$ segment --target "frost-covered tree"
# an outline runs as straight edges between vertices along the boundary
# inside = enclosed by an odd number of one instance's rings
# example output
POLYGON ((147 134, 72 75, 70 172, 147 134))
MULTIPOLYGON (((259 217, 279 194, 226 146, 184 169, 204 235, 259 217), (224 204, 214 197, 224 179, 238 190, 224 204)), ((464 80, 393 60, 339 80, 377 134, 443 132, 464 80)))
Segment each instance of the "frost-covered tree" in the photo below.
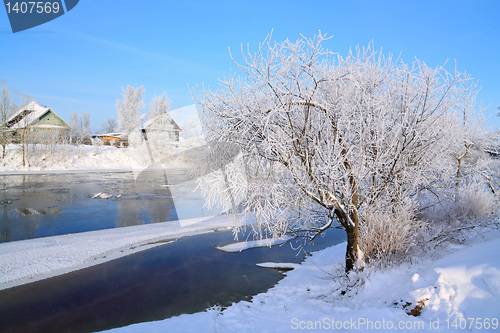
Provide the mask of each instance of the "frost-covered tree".
POLYGON ((70 117, 68 124, 70 127, 69 132, 70 142, 72 142, 78 138, 79 136, 79 132, 80 120, 79 116, 77 112, 73 112, 70 117))
POLYGON ((454 96, 457 102, 455 109, 457 117, 456 128, 451 131, 455 136, 450 152, 453 157, 456 161, 456 176, 455 185, 457 192, 463 173, 463 161, 469 156, 471 151, 481 135, 483 131, 480 121, 479 115, 476 111, 476 96, 479 91, 476 81, 472 80, 466 73, 460 74, 462 79, 453 87, 455 91, 454 96))
POLYGON ((90 113, 84 112, 81 117, 81 121, 82 137, 87 138, 89 138, 91 135, 90 122, 90 113))
POLYGON ((127 88, 123 89, 123 100, 116 100, 116 105, 118 113, 118 131, 122 132, 127 135, 140 126, 141 121, 140 116, 141 112, 144 107, 143 95, 144 93, 144 87, 142 86, 135 88, 131 86, 127 86, 127 88))
POLYGON ((167 97, 167 95, 165 91, 161 96, 155 96, 152 100, 150 104, 150 108, 148 114, 148 119, 153 119, 157 117, 162 116, 168 112, 170 110, 171 106, 171 102, 167 97))
POLYGON ((72 112, 69 122, 70 130, 69 129, 70 142, 74 142, 81 143, 82 140, 90 138, 91 133, 90 126, 90 113, 84 113, 80 116, 77 112, 72 112))
POLYGON ((104 133, 111 133, 115 132, 118 126, 118 125, 115 119, 111 118, 109 118, 102 124, 101 128, 101 132, 104 133))
MULTIPOLYGON (((351 51, 344 58, 321 47, 326 35, 320 34, 316 37, 276 43, 269 38, 254 52, 242 52, 242 61, 236 63, 242 75, 222 80, 219 90, 199 90, 195 97, 201 111, 207 139, 211 147, 237 147, 245 160, 247 195, 243 209, 255 218, 257 225, 266 229, 276 236, 287 234, 304 235, 313 238, 338 223, 347 235, 346 272, 377 255, 367 240, 385 243, 388 253, 409 247, 415 231, 415 193, 444 177, 452 177, 456 167, 450 157, 450 149, 460 136, 456 133, 464 130, 461 109, 471 103, 469 78, 459 73, 449 74, 442 65, 433 69, 417 59, 410 65, 375 51, 372 45, 351 51)), ((228 189, 206 190, 208 196, 213 199, 228 189)))

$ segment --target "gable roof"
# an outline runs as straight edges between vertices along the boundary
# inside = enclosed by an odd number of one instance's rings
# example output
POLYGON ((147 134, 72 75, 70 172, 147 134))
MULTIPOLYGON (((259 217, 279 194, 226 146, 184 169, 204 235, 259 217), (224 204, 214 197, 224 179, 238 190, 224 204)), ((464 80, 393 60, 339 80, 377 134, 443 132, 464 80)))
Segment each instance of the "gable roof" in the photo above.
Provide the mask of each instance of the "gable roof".
POLYGON ((31 127, 36 126, 37 122, 46 114, 50 112, 61 121, 64 125, 57 125, 45 124, 36 127, 55 128, 70 128, 65 122, 50 109, 46 107, 40 105, 34 101, 32 101, 24 106, 6 120, 6 126, 8 130, 16 130, 22 128, 31 127))
POLYGON ((164 128, 168 123, 171 127, 172 125, 172 130, 177 131, 182 131, 181 129, 168 113, 166 113, 152 119, 148 119, 143 125, 142 127, 144 128, 157 129, 164 129, 164 128))

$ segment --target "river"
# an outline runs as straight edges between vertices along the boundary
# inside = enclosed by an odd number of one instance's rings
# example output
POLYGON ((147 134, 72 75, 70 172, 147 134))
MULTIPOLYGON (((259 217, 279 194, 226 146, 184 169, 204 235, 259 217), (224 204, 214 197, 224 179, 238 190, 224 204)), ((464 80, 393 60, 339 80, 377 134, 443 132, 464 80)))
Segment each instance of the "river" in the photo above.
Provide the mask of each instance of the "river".
MULTIPOLYGON (((344 241, 344 234, 339 230, 331 230, 323 237, 317 238, 314 244, 307 244, 299 251, 299 239, 280 246, 251 249, 235 253, 225 253, 214 247, 234 242, 232 231, 221 231, 184 238, 174 242, 74 272, 0 291, 0 326, 3 332, 93 332, 148 321, 159 320, 182 314, 203 311, 214 305, 227 306, 234 302, 248 300, 253 296, 269 289, 284 276, 278 270, 261 268, 255 265, 262 262, 301 262, 309 251, 317 250, 344 241)), ((3 242, 71 233, 151 223, 215 214, 202 208, 203 200, 194 183, 180 171, 171 171, 168 176, 170 184, 158 173, 143 174, 138 177, 132 173, 92 173, 17 175, 0 176, 3 213, 0 222, 3 242), (107 199, 92 198, 97 192, 112 196, 107 199)))
POLYGON ((162 171, 144 171, 138 174, 131 172, 58 173, 13 175, 0 175, 0 243, 5 242, 88 231, 183 219, 217 214, 219 210, 203 208, 203 199, 200 192, 196 190, 196 181, 190 179, 186 170, 168 170, 168 181, 162 171), (98 193, 104 194, 93 198, 98 193))

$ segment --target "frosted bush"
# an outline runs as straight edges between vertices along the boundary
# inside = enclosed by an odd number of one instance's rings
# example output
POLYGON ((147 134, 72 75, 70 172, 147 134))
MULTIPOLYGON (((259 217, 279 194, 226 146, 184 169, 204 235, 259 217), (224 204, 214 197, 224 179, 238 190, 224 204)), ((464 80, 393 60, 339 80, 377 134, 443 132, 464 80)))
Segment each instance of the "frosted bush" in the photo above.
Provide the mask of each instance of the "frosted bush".
POLYGON ((367 262, 377 266, 384 266, 394 262, 404 260, 411 249, 415 242, 419 233, 425 224, 414 217, 414 205, 395 205, 391 211, 382 211, 374 209, 367 209, 362 216, 359 231, 359 238, 364 257, 367 262))
POLYGON ((434 195, 434 204, 429 204, 430 199, 419 211, 419 218, 428 222, 427 235, 425 241, 431 248, 435 248, 445 241, 458 242, 462 242, 472 237, 483 234, 487 230, 491 228, 498 228, 498 221, 495 217, 498 213, 500 207, 498 197, 495 193, 493 193, 482 178, 478 177, 474 177, 468 183, 462 182, 459 188, 451 188, 447 191, 442 191, 434 195))

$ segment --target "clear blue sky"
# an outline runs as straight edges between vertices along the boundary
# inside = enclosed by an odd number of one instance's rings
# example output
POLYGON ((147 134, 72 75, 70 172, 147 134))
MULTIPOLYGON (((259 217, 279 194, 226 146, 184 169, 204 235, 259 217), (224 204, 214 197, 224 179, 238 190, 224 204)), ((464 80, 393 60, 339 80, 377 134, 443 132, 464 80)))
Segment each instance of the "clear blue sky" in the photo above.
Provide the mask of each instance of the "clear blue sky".
POLYGON ((324 45, 330 50, 345 55, 351 47, 367 44, 373 40, 377 48, 383 48, 384 53, 400 54, 405 62, 411 62, 415 56, 432 66, 440 65, 449 59, 452 65, 456 59, 459 70, 466 71, 479 81, 482 89, 478 97, 486 105, 490 105, 486 113, 489 118, 488 123, 494 129, 500 129, 500 118, 495 116, 500 105, 500 0, 443 1, 437 0, 362 1, 350 0, 254 1, 80 0, 79 4, 70 12, 46 24, 15 34, 11 32, 5 8, 0 8, 0 80, 6 80, 10 88, 33 96, 67 120, 73 111, 91 113, 92 129, 97 130, 106 118, 116 118, 115 101, 121 98, 121 87, 143 85, 146 90, 145 99, 149 102, 154 95, 161 95, 164 90, 172 100, 174 108, 194 103, 187 86, 204 85, 216 86, 218 78, 228 74, 233 65, 228 55, 228 46, 234 52, 238 51, 243 43, 255 47, 273 30, 273 40, 280 41, 286 39, 297 40, 301 34, 311 37, 320 30, 334 36, 324 45))

